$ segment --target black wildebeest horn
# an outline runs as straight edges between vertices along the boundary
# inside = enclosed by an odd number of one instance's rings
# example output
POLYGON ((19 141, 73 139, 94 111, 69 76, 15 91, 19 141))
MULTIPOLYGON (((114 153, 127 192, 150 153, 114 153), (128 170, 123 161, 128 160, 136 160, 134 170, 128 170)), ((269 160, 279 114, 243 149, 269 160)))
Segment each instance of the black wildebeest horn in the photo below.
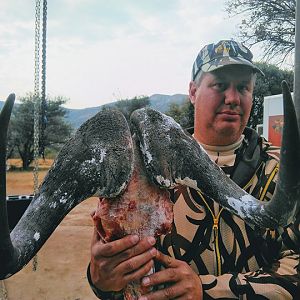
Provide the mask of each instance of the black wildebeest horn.
MULTIPOLYGON (((105 111, 99 113, 81 126, 74 137, 69 140, 60 152, 57 158, 44 180, 37 194, 25 213, 9 236, 8 226, 0 226, 0 279, 6 278, 12 275, 22 268, 36 253, 70 210, 86 198, 95 195, 108 198, 114 197, 124 191, 132 174, 134 155, 132 138, 127 122, 120 112, 105 111)), ((262 203, 249 195, 230 180, 219 167, 212 162, 199 144, 190 136, 186 134, 174 120, 152 109, 142 109, 135 112, 132 116, 132 129, 138 140, 148 174, 156 183, 163 187, 170 188, 182 184, 203 191, 222 205, 248 222, 260 226, 273 228, 287 225, 299 210, 300 177, 298 176, 300 160, 299 153, 300 145, 298 129, 292 102, 286 84, 282 84, 285 102, 285 125, 282 150, 282 161, 280 169, 279 181, 276 194, 270 203, 262 203)), ((5 195, 1 197, 1 224, 7 222, 2 218, 6 218, 5 195)), ((5 175, 1 169, 1 178, 5 175)), ((7 114, 2 111, 1 116, 7 114)), ((6 148, 1 146, 2 152, 6 148)))
MULTIPOLYGON (((0 279, 7 278, 20 270, 35 255, 69 211, 82 201, 94 195, 100 195, 104 197, 113 197, 121 193, 126 187, 131 176, 133 159, 132 140, 128 125, 123 115, 117 111, 111 112, 106 111, 98 114, 82 125, 75 135, 65 145, 62 149, 39 189, 39 191, 10 235, 7 224, 5 201, 5 194, 2 193, 1 198, 0 257, 0 279)), ((8 109, 3 109, 1 116, 4 121, 8 123, 8 109)), ((6 136, 1 141, 1 153, 5 155, 5 144, 6 136)), ((3 167, 0 175, 2 179, 6 176, 3 167)), ((0 122, 1 131, 5 131, 2 122, 0 122)))
POLYGON ((133 112, 132 121, 140 141, 146 167, 155 182, 167 188, 173 187, 180 184, 204 191, 207 196, 211 197, 233 213, 239 216, 248 223, 267 228, 274 228, 287 225, 291 222, 299 210, 300 200, 300 141, 296 116, 292 99, 287 84, 283 81, 284 113, 284 127, 281 154, 281 159, 278 183, 272 201, 267 203, 259 201, 239 187, 222 172, 218 166, 213 163, 199 144, 190 136, 186 135, 180 127, 175 125, 172 119, 157 112, 149 109, 146 120, 143 110, 133 112))
POLYGON ((15 99, 15 94, 10 94, 5 103, 0 115, 0 255, 11 261, 13 254, 13 246, 10 239, 9 233, 9 229, 7 213, 6 196, 6 156, 7 138, 7 134, 8 126, 11 114, 15 99))

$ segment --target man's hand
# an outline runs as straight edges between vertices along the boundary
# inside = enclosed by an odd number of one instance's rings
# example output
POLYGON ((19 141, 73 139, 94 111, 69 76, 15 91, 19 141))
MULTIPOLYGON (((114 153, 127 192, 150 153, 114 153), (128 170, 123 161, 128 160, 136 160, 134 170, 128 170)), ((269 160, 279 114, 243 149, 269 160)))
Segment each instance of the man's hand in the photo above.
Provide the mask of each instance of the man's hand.
POLYGON ((188 264, 182 261, 172 258, 157 251, 156 259, 163 264, 167 268, 148 276, 144 277, 142 281, 143 286, 148 287, 153 287, 164 283, 165 287, 164 288, 149 294, 143 296, 138 299, 141 300, 154 300, 179 299, 186 300, 190 299, 195 300, 202 300, 203 298, 202 284, 200 278, 191 268, 188 264))
POLYGON ((119 291, 125 288, 128 283, 132 281, 138 280, 145 276, 151 269, 153 265, 153 258, 157 255, 157 250, 153 247, 155 244, 155 239, 151 237, 139 240, 138 236, 127 236, 121 239, 108 243, 104 243, 99 236, 95 229, 91 247, 91 260, 90 269, 92 282, 97 288, 103 291, 119 291))

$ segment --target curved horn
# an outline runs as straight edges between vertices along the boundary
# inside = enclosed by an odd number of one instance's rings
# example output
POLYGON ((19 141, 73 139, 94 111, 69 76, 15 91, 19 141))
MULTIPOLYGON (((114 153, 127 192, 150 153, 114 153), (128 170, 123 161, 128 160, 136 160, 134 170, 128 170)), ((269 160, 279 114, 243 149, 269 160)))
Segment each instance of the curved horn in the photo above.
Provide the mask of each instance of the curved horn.
POLYGON ((249 223, 268 228, 275 228, 279 226, 284 226, 290 223, 299 209, 300 195, 300 178, 299 174, 300 164, 300 140, 293 102, 286 83, 283 83, 284 111, 285 116, 279 180, 274 196, 270 202, 266 203, 258 200, 248 194, 226 176, 224 172, 214 163, 210 159, 203 148, 189 135, 185 133, 173 119, 149 108, 139 110, 133 113, 131 119, 132 125, 140 141, 140 146, 148 173, 159 185, 168 188, 174 187, 178 184, 186 185, 197 190, 204 190, 206 195, 217 201, 223 206, 249 223))
POLYGON ((280 225, 283 225, 292 221, 293 217, 299 211, 300 199, 300 140, 296 114, 293 101, 287 84, 284 80, 282 83, 284 115, 284 122, 282 143, 281 147, 280 160, 279 176, 274 195, 271 202, 268 204, 267 208, 270 214, 274 216, 278 220, 280 225))
POLYGON ((10 259, 13 252, 13 247, 11 242, 9 238, 9 229, 7 213, 6 196, 6 158, 7 136, 7 131, 10 118, 15 99, 15 94, 10 94, 7 99, 1 112, 0 117, 0 229, 0 241, 4 241, 0 243, 0 257, 6 256, 10 259))
MULTIPOLYGON (((122 192, 126 187, 131 176, 133 161, 132 139, 128 125, 123 115, 116 111, 102 111, 82 125, 74 136, 64 145, 40 187, 38 193, 33 200, 22 217, 9 236, 8 229, 1 226, 0 255, 0 279, 7 278, 21 269, 35 255, 69 211, 82 201, 92 196, 113 197, 122 192), (6 245, 12 245, 5 250, 6 245)), ((5 214, 3 206, 2 208, 1 215, 5 214)))

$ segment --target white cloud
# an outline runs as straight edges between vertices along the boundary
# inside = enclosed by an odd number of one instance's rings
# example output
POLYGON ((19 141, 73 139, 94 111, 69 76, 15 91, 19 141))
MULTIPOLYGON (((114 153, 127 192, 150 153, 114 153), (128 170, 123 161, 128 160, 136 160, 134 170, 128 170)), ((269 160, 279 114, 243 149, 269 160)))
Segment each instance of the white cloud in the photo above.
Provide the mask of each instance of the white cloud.
POLYGON ((69 8, 71 7, 75 8, 79 8, 79 9, 83 6, 85 6, 92 5, 94 1, 95 0, 60 0, 62 3, 63 1, 62 5, 66 4, 69 8))
MULTIPOLYGON (((62 95, 71 99, 67 106, 78 107, 96 106, 115 99, 160 93, 170 94, 186 93, 192 64, 197 53, 204 44, 224 38, 230 38, 235 30, 233 20, 225 20, 226 15, 223 11, 223 1, 219 0, 206 1, 200 0, 170 0, 151 2, 125 0, 117 2, 86 0, 64 0, 48 2, 47 92, 52 96, 62 95)), ((0 95, 1 100, 6 97, 9 91, 14 91, 20 96, 33 89, 34 43, 34 22, 33 7, 28 12, 15 20, 10 16, 10 27, 0 23, 0 63, 1 67, 0 78, 1 82, 0 95)), ((3 10, 0 14, 9 19, 7 11, 3 10)), ((13 2, 9 1, 11 10, 13 2)))

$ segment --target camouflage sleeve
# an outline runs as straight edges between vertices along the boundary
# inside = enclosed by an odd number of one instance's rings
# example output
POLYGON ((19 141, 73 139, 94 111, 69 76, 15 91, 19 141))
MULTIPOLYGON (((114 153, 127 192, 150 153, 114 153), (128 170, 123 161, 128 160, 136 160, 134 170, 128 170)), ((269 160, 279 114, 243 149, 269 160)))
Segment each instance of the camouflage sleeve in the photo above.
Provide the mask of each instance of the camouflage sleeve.
POLYGON ((263 268, 255 272, 230 274, 224 274, 220 276, 206 275, 200 275, 203 286, 204 295, 204 299, 241 299, 245 300, 260 299, 268 299, 272 300, 276 299, 280 300, 287 299, 299 299, 300 293, 300 255, 291 250, 285 250, 280 257, 269 269, 263 268))

